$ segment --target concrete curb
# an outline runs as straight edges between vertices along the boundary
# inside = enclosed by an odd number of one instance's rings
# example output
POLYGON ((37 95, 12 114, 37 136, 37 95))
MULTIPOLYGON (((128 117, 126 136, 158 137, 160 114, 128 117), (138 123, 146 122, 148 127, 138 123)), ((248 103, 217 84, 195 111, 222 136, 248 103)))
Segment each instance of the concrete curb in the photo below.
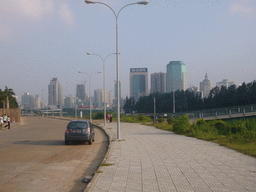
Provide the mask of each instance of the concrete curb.
MULTIPOLYGON (((108 150, 104 158, 101 163, 101 164, 107 161, 108 158, 112 152, 112 147, 111 143, 116 139, 116 136, 114 132, 110 129, 101 127, 97 125, 94 125, 99 128, 107 135, 108 139, 108 150)), ((95 185, 96 185, 100 175, 104 171, 105 167, 106 166, 99 166, 97 170, 94 174, 92 179, 89 183, 84 191, 84 192, 88 192, 92 189, 93 189, 95 185)))

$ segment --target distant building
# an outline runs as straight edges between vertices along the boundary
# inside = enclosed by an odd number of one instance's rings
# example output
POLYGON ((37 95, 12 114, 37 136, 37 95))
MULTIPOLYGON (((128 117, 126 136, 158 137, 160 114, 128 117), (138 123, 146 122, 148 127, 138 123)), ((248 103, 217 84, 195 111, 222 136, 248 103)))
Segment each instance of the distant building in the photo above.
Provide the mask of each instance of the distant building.
POLYGON ((40 109, 44 107, 43 105, 44 105, 42 100, 39 95, 35 95, 34 102, 34 109, 40 109))
POLYGON ((168 65, 167 63, 166 70, 167 68, 166 79, 166 92, 170 92, 178 90, 186 90, 187 86, 187 81, 186 64, 181 61, 170 61, 168 65))
POLYGON ((48 105, 53 106, 57 106, 59 108, 63 108, 63 102, 64 104, 63 95, 63 87, 61 83, 56 79, 58 78, 53 78, 50 82, 50 84, 48 86, 48 105))
POLYGON ((228 79, 224 79, 220 82, 216 82, 216 86, 220 88, 223 86, 227 87, 226 88, 230 87, 230 86, 235 84, 237 87, 237 83, 236 85, 233 81, 228 81, 228 79))
POLYGON ((150 93, 154 93, 158 92, 161 93, 165 93, 166 91, 166 73, 158 72, 160 73, 152 73, 151 76, 151 88, 150 93))
POLYGON ((201 82, 200 83, 200 90, 202 94, 203 99, 204 98, 207 98, 208 97, 210 92, 212 88, 212 84, 210 80, 209 80, 206 72, 205 79, 201 82))
POLYGON ((148 69, 146 68, 131 68, 130 71, 130 97, 134 97, 135 101, 138 101, 139 97, 148 95, 148 69))
POLYGON ((103 90, 101 89, 96 89, 98 90, 94 90, 94 104, 98 106, 99 107, 103 107, 103 90))
POLYGON ((78 84, 76 90, 76 97, 82 101, 88 100, 88 98, 85 92, 85 84, 78 84))
POLYGON ((202 98, 201 90, 200 92, 199 87, 195 86, 189 86, 191 87, 187 88, 187 91, 194 93, 194 94, 199 96, 200 94, 202 98))
POLYGON ((21 100, 22 108, 27 109, 34 109, 34 104, 35 100, 34 96, 30 93, 24 93, 24 95, 22 95, 21 100))
POLYGON ((65 97, 64 100, 64 108, 73 108, 74 106, 74 98, 67 96, 69 97, 65 97))

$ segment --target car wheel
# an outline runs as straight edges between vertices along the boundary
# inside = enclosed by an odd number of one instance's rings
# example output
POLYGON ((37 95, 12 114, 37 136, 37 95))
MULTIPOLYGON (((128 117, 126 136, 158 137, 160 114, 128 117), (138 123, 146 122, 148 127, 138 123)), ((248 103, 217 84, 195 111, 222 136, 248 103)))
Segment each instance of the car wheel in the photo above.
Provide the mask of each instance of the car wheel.
POLYGON ((65 145, 69 145, 69 141, 67 140, 65 140, 65 145))
POLYGON ((94 134, 92 142, 93 141, 94 143, 95 139, 95 136, 94 134))
POLYGON ((92 138, 88 141, 89 145, 93 144, 92 143, 92 138))

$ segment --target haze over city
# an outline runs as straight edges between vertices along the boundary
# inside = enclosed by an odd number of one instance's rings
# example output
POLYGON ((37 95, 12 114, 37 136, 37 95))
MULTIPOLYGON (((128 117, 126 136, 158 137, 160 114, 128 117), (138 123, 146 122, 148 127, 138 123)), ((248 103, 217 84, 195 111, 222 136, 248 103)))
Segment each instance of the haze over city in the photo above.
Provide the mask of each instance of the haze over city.
MULTIPOLYGON (((198 86, 204 79, 206 71, 213 85, 225 78, 239 84, 244 82, 248 83, 255 80, 256 62, 256 40, 255 36, 256 28, 256 2, 252 0, 215 0, 205 1, 201 0, 181 1, 168 0, 162 1, 149 1, 149 5, 133 5, 126 8, 120 13, 118 22, 119 26, 120 78, 122 85, 123 96, 129 95, 129 69, 139 67, 148 68, 148 74, 156 72, 166 72, 166 65, 171 61, 183 61, 186 65, 188 86, 198 86)), ((97 4, 86 4, 83 0, 75 1, 31 0, 24 1, 20 0, 0 0, 1 6, 0 34, 1 50, 0 60, 1 64, 0 88, 2 89, 6 86, 13 89, 20 101, 21 95, 27 92, 40 95, 47 102, 48 86, 52 78, 57 78, 63 85, 64 95, 73 94, 75 89, 75 85, 89 80, 85 74, 79 74, 78 70, 91 74, 102 70, 102 62, 99 57, 87 54, 87 52, 97 53, 103 57, 115 52, 116 41, 115 20, 113 13, 105 6, 97 4)), ((106 58, 106 89, 114 91, 114 80, 116 80, 116 64, 115 55, 106 58)), ((129 3, 138 2, 133 0, 101 0, 109 5, 117 12, 125 5, 129 3)), ((92 89, 102 88, 102 74, 92 75, 92 89)), ((88 95, 88 83, 86 83, 86 92, 88 95)))

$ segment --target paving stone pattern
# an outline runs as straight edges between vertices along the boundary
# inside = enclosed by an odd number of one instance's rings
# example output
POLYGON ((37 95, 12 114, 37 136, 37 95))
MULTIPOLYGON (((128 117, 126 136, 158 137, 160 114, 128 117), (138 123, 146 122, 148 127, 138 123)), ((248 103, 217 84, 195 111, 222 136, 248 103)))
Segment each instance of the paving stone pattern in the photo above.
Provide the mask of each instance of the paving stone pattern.
POLYGON ((109 166, 100 167, 99 171, 100 173, 96 173, 93 179, 86 190, 92 192, 101 192, 105 191, 112 192, 146 192, 163 191, 161 192, 182 191, 186 192, 193 191, 203 192, 212 191, 216 192, 237 191, 256 191, 256 158, 245 155, 214 143, 175 134, 171 132, 160 130, 153 127, 137 124, 121 123, 121 135, 122 141, 115 140, 116 132, 116 123, 108 123, 105 129, 110 136, 111 142, 109 151, 105 161, 106 164, 114 164, 109 166))

